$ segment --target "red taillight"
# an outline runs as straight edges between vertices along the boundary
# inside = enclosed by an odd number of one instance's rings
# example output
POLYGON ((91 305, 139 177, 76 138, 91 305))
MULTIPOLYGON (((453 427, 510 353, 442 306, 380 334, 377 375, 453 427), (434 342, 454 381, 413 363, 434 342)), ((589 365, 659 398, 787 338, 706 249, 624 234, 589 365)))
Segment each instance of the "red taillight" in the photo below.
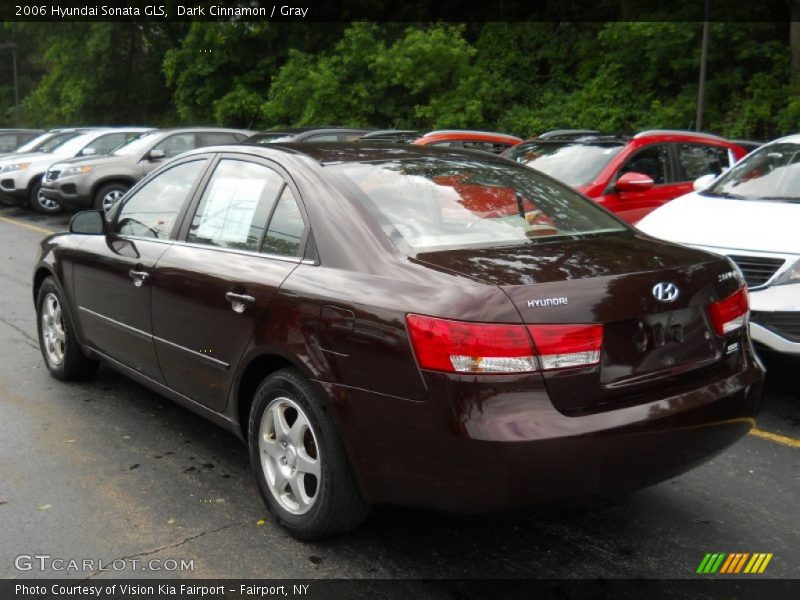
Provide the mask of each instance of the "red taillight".
POLYGON ((721 301, 709 305, 708 310, 714 329, 719 335, 723 335, 733 331, 744 325, 749 308, 747 289, 743 287, 721 301))
POLYGON ((600 351, 602 347, 603 326, 599 324, 589 325, 559 325, 529 325, 528 328, 539 356, 540 363, 543 370, 589 365, 598 363, 600 359, 600 351))
POLYGON ((598 363, 602 340, 602 325, 516 325, 461 322, 418 315, 408 314, 407 320, 410 337, 420 367, 425 369, 461 373, 520 373, 587 365, 598 363))

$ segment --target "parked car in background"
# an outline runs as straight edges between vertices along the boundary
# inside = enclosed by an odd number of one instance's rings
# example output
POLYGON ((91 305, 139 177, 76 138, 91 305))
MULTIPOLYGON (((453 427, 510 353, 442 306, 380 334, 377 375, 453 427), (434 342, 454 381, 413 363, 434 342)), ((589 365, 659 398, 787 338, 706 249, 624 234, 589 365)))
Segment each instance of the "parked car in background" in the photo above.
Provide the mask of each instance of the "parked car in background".
POLYGON ((751 305, 750 332, 754 341, 772 350, 800 357, 800 236, 797 229, 800 224, 800 135, 793 135, 767 144, 755 151, 719 178, 711 182, 706 178, 697 182, 698 190, 674 200, 645 217, 638 225, 641 230, 656 237, 693 246, 727 256, 738 265, 748 285, 751 305))
POLYGON ((546 139, 531 139, 506 151, 504 156, 550 175, 570 185, 629 222, 634 224, 651 211, 669 201, 692 190, 693 181, 703 175, 720 173, 748 153, 745 149, 720 137, 701 133, 666 130, 644 131, 632 137, 599 134, 555 136, 546 139))
POLYGON ((274 143, 294 143, 307 142, 311 143, 324 142, 343 142, 355 140, 372 131, 371 129, 332 127, 323 128, 319 127, 303 127, 299 128, 286 128, 256 133, 243 142, 249 144, 262 145, 274 143))
POLYGON ((429 132, 415 140, 411 143, 416 145, 442 147, 461 148, 479 150, 498 154, 519 143, 523 140, 515 136, 500 133, 468 130, 439 130, 429 132))
POLYGON ((72 210, 91 208, 107 210, 133 185, 165 161, 189 150, 206 146, 240 142, 253 133, 245 130, 210 128, 181 128, 177 129, 153 130, 144 132, 103 156, 58 161, 49 168, 42 183, 42 194, 47 198, 72 210))
POLYGON ((44 133, 42 130, 26 129, 0 129, 0 156, 14 152, 21 146, 44 133))
POLYGON ((566 186, 545 175, 484 152, 390 144, 379 147, 361 144, 235 145, 196 150, 176 158, 136 186, 109 213, 86 211, 73 217, 69 232, 43 239, 32 280, 40 344, 45 367, 59 380, 91 376, 101 361, 246 439, 258 487, 275 520, 299 538, 310 539, 342 533, 358 525, 372 504, 397 504, 471 513, 567 504, 622 492, 670 478, 711 458, 752 429, 764 378, 744 325, 748 309, 744 283, 729 259, 645 236, 566 186), (496 201, 490 214, 467 208, 478 187, 496 201), (467 198, 449 183, 455 177, 469 194, 467 198))
POLYGON ((45 196, 41 192, 43 176, 51 165, 58 161, 76 157, 92 156, 105 154, 126 141, 132 136, 148 129, 139 127, 95 129, 83 131, 60 142, 48 151, 42 151, 12 155, 0 160, 0 191, 9 197, 26 202, 35 210, 46 213, 55 213, 61 211, 62 207, 58 201, 45 196))

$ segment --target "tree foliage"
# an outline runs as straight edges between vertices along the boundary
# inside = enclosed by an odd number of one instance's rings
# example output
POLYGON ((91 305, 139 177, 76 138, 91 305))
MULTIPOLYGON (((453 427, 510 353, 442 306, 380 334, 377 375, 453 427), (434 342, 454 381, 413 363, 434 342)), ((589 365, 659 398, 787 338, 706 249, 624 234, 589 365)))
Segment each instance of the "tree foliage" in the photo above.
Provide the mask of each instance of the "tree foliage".
MULTIPOLYGON (((24 124, 32 126, 115 123, 206 124, 267 128, 279 125, 340 125, 416 128, 492 128, 525 136, 556 127, 587 127, 610 131, 631 131, 651 127, 692 128, 695 124, 702 22, 535 22, 451 24, 419 23, 190 23, 13 23, 0 28, 0 40, 17 43, 24 124)), ((800 91, 790 41, 800 39, 787 23, 743 22, 712 22, 703 127, 730 136, 766 139, 797 130, 800 117, 800 91)), ((0 124, 13 124, 13 94, 7 54, 0 51, 0 124)))

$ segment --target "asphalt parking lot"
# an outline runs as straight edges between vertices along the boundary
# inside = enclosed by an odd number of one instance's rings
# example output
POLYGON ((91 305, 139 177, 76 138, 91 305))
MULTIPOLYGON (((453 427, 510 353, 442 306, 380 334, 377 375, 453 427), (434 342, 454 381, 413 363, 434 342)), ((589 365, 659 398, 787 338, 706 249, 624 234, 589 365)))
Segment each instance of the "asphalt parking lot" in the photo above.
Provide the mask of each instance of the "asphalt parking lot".
POLYGON ((312 578, 692 578, 706 552, 765 552, 775 554, 762 577, 800 578, 800 539, 797 516, 800 493, 800 389, 796 363, 768 358, 767 386, 757 430, 711 462, 687 474, 623 498, 562 513, 538 514, 510 519, 456 517, 399 508, 377 508, 363 526, 349 536, 323 543, 305 544, 293 540, 269 520, 250 473, 247 450, 236 438, 105 367, 88 383, 64 384, 50 378, 39 355, 30 280, 37 242, 49 232, 66 229, 67 217, 43 217, 15 207, 0 206, 0 457, 0 577, 141 577, 165 575, 149 570, 56 572, 52 569, 21 571, 14 564, 20 554, 84 559, 193 560, 193 570, 170 572, 171 577, 312 578))

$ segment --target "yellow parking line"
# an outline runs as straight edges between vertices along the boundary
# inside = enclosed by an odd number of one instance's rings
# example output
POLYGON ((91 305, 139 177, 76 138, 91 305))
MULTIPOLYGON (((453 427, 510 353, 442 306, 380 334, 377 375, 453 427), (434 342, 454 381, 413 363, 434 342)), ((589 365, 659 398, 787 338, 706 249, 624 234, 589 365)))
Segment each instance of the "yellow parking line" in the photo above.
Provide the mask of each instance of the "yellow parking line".
POLYGON ((762 430, 758 428, 754 428, 748 433, 756 437, 791 447, 800 448, 800 439, 797 439, 782 435, 762 430))
POLYGON ((53 230, 26 223, 18 220, 0 216, 0 221, 6 222, 17 226, 41 233, 51 234, 56 232, 53 230))

